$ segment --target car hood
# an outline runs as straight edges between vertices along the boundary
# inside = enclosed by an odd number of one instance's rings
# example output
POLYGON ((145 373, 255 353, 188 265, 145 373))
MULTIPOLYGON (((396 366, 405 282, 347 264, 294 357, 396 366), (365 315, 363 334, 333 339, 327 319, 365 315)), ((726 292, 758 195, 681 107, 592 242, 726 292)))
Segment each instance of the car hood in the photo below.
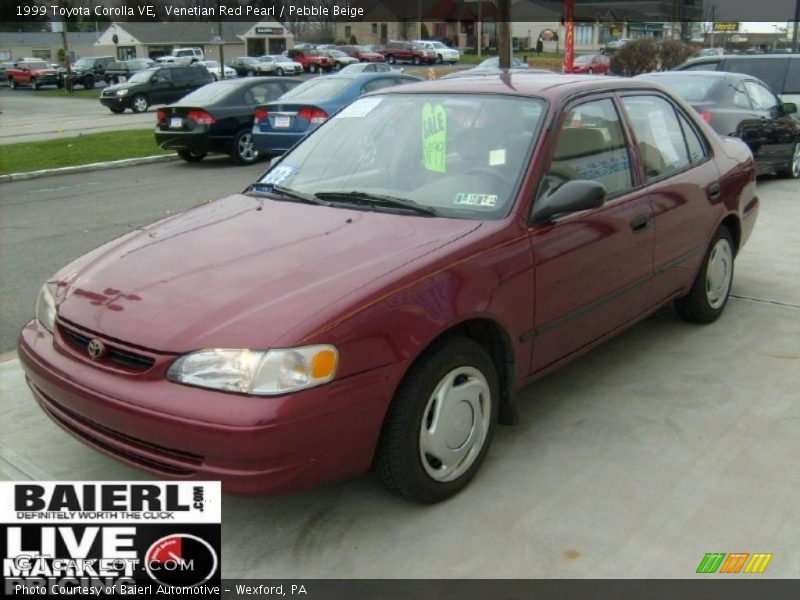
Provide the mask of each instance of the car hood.
POLYGON ((480 222, 341 209, 269 200, 239 194, 205 205, 131 233, 88 254, 63 269, 50 282, 56 285, 59 317, 107 337, 152 350, 179 353, 205 347, 266 347, 297 342, 287 335, 311 317, 339 314, 371 289, 391 282, 391 273, 479 228, 480 222))

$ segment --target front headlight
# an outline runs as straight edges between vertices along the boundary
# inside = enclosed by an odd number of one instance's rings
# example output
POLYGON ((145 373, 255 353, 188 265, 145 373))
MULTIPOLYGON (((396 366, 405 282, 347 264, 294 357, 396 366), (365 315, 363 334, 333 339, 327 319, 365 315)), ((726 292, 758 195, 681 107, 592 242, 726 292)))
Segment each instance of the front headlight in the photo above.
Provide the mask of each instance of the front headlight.
POLYGON ((257 395, 278 395, 309 388, 329 382, 334 378, 338 361, 338 351, 332 345, 316 345, 304 347, 258 351, 243 349, 205 349, 182 356, 171 365, 166 376, 172 382, 226 391, 257 395))
POLYGON ((127 89, 120 89, 116 91, 116 95, 118 96, 122 96, 127 95, 129 90, 127 89))
POLYGON ((36 319, 44 328, 53 334, 57 312, 55 304, 55 300, 48 284, 46 282, 40 290, 36 307, 36 319))

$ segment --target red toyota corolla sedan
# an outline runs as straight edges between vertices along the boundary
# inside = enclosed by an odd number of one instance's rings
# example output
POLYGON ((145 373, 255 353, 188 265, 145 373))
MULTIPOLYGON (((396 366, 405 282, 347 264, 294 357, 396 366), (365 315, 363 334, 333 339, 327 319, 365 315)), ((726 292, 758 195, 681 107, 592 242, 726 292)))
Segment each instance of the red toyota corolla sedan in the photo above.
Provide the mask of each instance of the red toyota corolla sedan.
POLYGON ((681 317, 701 324, 716 320, 727 304, 735 258, 754 227, 758 207, 752 156, 741 140, 719 137, 691 108, 656 84, 638 80, 524 73, 417 83, 365 96, 341 111, 279 160, 249 189, 132 232, 69 264, 42 287, 34 319, 20 332, 19 353, 35 398, 50 417, 88 445, 159 477, 221 480, 227 492, 280 493, 360 474, 372 467, 391 491, 430 504, 459 492, 476 473, 487 452, 496 423, 514 424, 517 390, 673 301, 681 317))

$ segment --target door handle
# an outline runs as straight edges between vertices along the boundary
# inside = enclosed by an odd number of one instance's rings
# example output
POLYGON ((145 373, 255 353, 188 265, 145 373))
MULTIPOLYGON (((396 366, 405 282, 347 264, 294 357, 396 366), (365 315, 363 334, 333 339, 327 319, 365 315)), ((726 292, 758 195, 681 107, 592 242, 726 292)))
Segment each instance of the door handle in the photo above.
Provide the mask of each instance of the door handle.
POLYGON ((635 233, 645 230, 649 225, 651 218, 651 214, 644 214, 634 217, 630 222, 631 230, 635 233))
POLYGON ((721 193, 721 189, 719 183, 712 183, 707 189, 707 197, 711 200, 715 200, 720 197, 721 193))

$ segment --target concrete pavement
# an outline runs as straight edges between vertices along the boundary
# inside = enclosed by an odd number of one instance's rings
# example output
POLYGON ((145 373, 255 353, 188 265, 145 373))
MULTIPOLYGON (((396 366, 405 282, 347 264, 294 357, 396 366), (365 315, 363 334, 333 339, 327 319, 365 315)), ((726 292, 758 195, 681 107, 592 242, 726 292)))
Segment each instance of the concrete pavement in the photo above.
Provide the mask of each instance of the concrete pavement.
MULTIPOLYGON (((445 504, 422 508, 389 496, 368 477, 282 498, 223 498, 223 577, 403 577, 486 578, 597 577, 692 578, 705 552, 769 552, 775 555, 762 577, 795 578, 800 571, 799 504, 800 422, 800 254, 796 225, 800 220, 800 182, 760 180, 761 216, 752 239, 737 259, 734 294, 721 320, 707 327, 683 323, 669 308, 522 392, 520 425, 501 428, 477 479, 461 494, 445 504)), ((16 360, 0 363, 0 476, 11 479, 146 479, 81 445, 52 424, 33 403, 16 360)), ((126 201, 139 203, 144 195, 125 187, 126 201)), ((38 207, 77 201, 67 193, 38 207)))
POLYGON ((82 98, 59 98, 41 95, 34 91, 25 89, 12 90, 0 87, 0 145, 49 139, 125 129, 147 129, 155 126, 155 110, 151 109, 144 113, 135 114, 129 111, 122 114, 113 114, 96 99, 82 98))

